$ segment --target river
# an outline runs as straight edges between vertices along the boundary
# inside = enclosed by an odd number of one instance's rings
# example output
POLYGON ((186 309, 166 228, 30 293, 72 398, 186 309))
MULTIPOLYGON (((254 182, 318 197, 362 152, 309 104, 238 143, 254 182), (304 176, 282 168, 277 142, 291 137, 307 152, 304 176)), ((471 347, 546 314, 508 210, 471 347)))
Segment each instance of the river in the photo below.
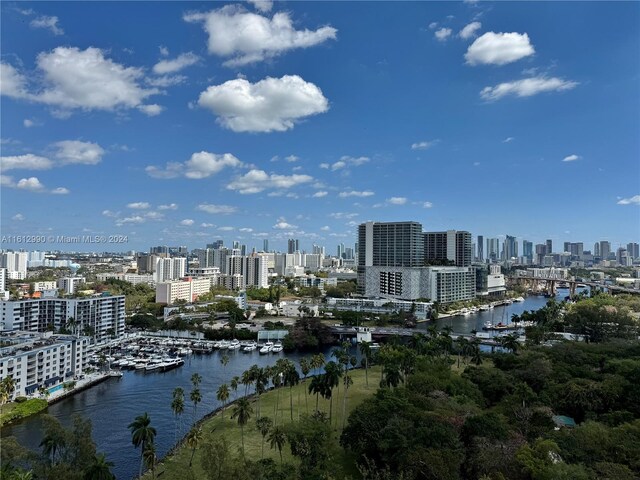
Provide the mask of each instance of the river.
MULTIPOLYGON (((138 474, 140 449, 134 449, 127 426, 137 416, 147 412, 151 418, 151 424, 157 429, 156 450, 159 457, 164 456, 174 444, 175 418, 170 407, 173 389, 181 386, 185 391, 185 409, 183 420, 185 425, 192 421, 193 408, 189 398, 191 374, 198 372, 204 378, 200 386, 203 401, 197 406, 197 418, 201 417, 220 406, 216 398, 217 389, 223 383, 228 383, 233 376, 239 376, 253 364, 261 366, 273 365, 285 353, 261 355, 257 352, 245 353, 237 351, 226 351, 231 358, 226 367, 222 366, 220 360, 225 351, 206 355, 191 355, 183 367, 163 373, 143 373, 139 371, 125 371, 121 379, 113 378, 58 402, 48 407, 47 413, 57 418, 66 426, 71 426, 73 415, 78 414, 93 421, 93 437, 99 452, 105 453, 108 460, 116 463, 112 470, 118 480, 131 479, 138 474)), ((473 330, 481 331, 484 322, 488 320, 496 322, 509 320, 512 314, 519 314, 526 310, 537 310, 546 304, 545 297, 529 296, 525 301, 466 316, 458 316, 437 320, 439 328, 450 325, 454 332, 467 333, 473 330)), ((42 422, 40 416, 36 415, 2 429, 2 437, 15 436, 22 445, 34 450, 40 450, 39 446, 42 436, 42 422)), ((297 363, 302 356, 296 352, 285 356, 297 363)), ((568 293, 562 289, 557 298, 562 299, 568 293)), ((238 395, 244 391, 242 384, 238 389, 238 395)), ((421 324, 421 328, 426 328, 429 324, 421 324)))

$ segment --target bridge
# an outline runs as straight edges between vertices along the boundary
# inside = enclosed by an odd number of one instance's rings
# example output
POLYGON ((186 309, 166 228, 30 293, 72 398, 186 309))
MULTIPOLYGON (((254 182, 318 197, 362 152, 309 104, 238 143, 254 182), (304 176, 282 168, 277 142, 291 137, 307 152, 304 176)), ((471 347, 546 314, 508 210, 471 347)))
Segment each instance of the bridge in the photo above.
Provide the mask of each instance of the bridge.
POLYGON ((640 290, 615 285, 611 285, 597 282, 579 280, 568 278, 533 276, 515 276, 510 278, 516 283, 533 289, 534 285, 539 282, 546 282, 546 289, 551 295, 555 295, 559 284, 568 284, 571 296, 575 295, 576 289, 578 285, 583 285, 595 289, 607 290, 610 294, 620 293, 640 294, 640 290))
MULTIPOLYGON (((371 327, 370 330, 372 340, 380 340, 395 336, 407 338, 417 334, 426 334, 426 332, 421 330, 402 328, 380 327, 371 327)), ((501 346, 500 342, 497 337, 487 338, 478 337, 472 334, 450 332, 450 336, 454 341, 460 338, 464 338, 470 341, 475 339, 479 340, 481 345, 491 346, 492 347, 501 346)), ((356 337, 358 333, 357 327, 343 326, 336 325, 329 328, 331 333, 337 336, 341 339, 350 339, 356 337)), ((524 340, 524 335, 520 337, 524 340)))

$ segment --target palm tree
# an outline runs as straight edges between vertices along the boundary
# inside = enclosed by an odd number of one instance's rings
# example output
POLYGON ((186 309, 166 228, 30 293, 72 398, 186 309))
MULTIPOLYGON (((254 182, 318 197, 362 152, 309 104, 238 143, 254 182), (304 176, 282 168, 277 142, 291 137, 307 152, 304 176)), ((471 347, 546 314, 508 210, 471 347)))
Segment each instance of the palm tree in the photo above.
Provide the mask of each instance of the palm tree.
POLYGON ((222 364, 223 368, 223 373, 227 372, 226 371, 226 367, 229 362, 230 358, 227 354, 223 354, 221 358, 220 359, 220 363, 222 364))
POLYGON ((324 397, 330 399, 330 405, 329 418, 330 424, 332 417, 332 398, 333 388, 339 385, 339 380, 342 375, 342 372, 339 366, 335 362, 331 361, 325 365, 325 373, 324 378, 326 386, 327 387, 324 391, 324 397))
POLYGON ((473 363, 478 366, 482 364, 483 360, 480 348, 480 339, 475 338, 469 342, 469 355, 473 363))
POLYGON ((177 442, 178 431, 179 419, 184 411, 184 390, 180 387, 176 387, 173 392, 173 399, 171 404, 171 408, 174 414, 175 418, 175 435, 174 442, 177 442))
POLYGON ((193 428, 189 433, 186 440, 187 445, 192 449, 191 457, 190 458, 189 466, 191 468, 194 455, 197 447, 202 440, 203 436, 201 427, 197 428, 193 428))
POLYGON ((200 391, 199 388, 194 388, 190 393, 190 399, 193 403, 194 407, 193 420, 194 425, 196 421, 197 409, 197 404, 201 402, 202 400, 202 396, 200 391))
POLYGON ((273 422, 269 417, 261 417, 256 420, 256 426, 262 437, 262 451, 261 458, 264 459, 264 443, 266 435, 270 432, 273 422))
POLYGON ((54 433, 50 433, 43 438, 39 446, 43 448, 43 454, 48 457, 51 456, 51 465, 55 464, 55 456, 57 451, 65 447, 66 442, 63 436, 54 433))
POLYGON ((286 441, 286 434, 282 426, 277 426, 272 429, 268 439, 270 444, 271 449, 277 448, 279 452, 281 461, 281 466, 283 461, 282 458, 282 449, 286 441))
POLYGON ((235 376, 231 379, 230 383, 230 387, 234 392, 234 399, 238 398, 237 397, 237 391, 240 380, 241 379, 237 376, 235 376))
POLYGON ((243 428, 250 418, 253 412, 253 409, 249 401, 245 396, 236 402, 233 411, 231 418, 233 419, 237 418, 238 425, 240 425, 241 431, 242 446, 243 458, 245 453, 244 445, 244 441, 243 428))
POLYGON ((229 388, 227 384, 221 384, 217 391, 217 400, 221 402, 222 402, 223 406, 222 411, 222 418, 224 421, 224 411, 226 406, 226 402, 229 398, 230 394, 229 388))
POLYGON ((310 366, 314 369, 316 370, 316 374, 320 373, 319 372, 319 370, 325 363, 325 356, 319 353, 312 357, 310 366))
POLYGON ((156 435, 156 429, 150 425, 151 421, 146 411, 143 415, 139 416, 127 427, 131 430, 132 438, 132 442, 135 448, 141 447, 140 469, 139 476, 142 476, 143 466, 143 454, 148 444, 153 443, 156 435))
POLYGON ((107 461, 104 454, 97 454, 94 458, 92 463, 87 470, 84 475, 84 480, 115 480, 115 476, 111 473, 111 469, 114 465, 113 462, 107 461))
POLYGON ((363 357, 365 370, 365 379, 366 385, 368 388, 368 374, 369 362, 371 355, 371 346, 370 342, 362 341, 359 345, 360 352, 363 357))
POLYGON ((244 385, 245 387, 245 397, 248 393, 248 388, 253 382, 253 370, 252 372, 250 368, 242 373, 241 379, 240 383, 244 385))
POLYGON ((157 461, 156 448, 154 443, 148 443, 145 448, 143 452, 144 464, 147 469, 151 469, 152 473, 152 478, 155 479, 155 468, 157 461))
POLYGON ((500 338, 500 343, 502 347, 511 350, 516 356, 520 347, 519 341, 518 343, 517 339, 517 335, 510 334, 500 338))
POLYGON ((12 398, 15 388, 16 383, 14 378, 11 376, 6 376, 0 383, 0 406, 8 402, 12 398))
POLYGON ((294 363, 290 360, 286 360, 286 368, 284 372, 284 385, 289 386, 290 390, 290 403, 291 419, 293 422, 293 402, 292 397, 293 395, 292 390, 293 386, 297 385, 300 381, 300 377, 294 363))
POLYGON ((312 378, 308 388, 308 393, 316 395, 316 412, 320 411, 318 405, 319 399, 319 395, 322 394, 324 398, 325 383, 324 380, 323 375, 317 375, 312 378))
POLYGON ((343 380, 344 384, 344 392, 342 422, 342 428, 344 431, 346 418, 347 396, 348 390, 349 388, 353 383, 352 377, 347 373, 346 373, 343 380))
POLYGON ((282 384, 284 373, 284 359, 278 359, 275 366, 271 370, 271 380, 273 385, 276 390, 276 398, 274 414, 274 424, 277 424, 277 414, 279 402, 279 398, 280 392, 279 388, 282 384))
MULTIPOLYGON (((10 480, 33 480, 33 473, 34 472, 30 471, 16 470, 18 471, 14 471, 10 478, 12 479, 10 480)), ((114 478, 116 477, 112 477, 110 478, 114 478)))
POLYGON ((191 383, 193 384, 194 388, 197 388, 202 381, 202 377, 201 375, 197 373, 193 373, 191 377, 191 383))
POLYGON ((466 365, 466 358, 469 351, 469 342, 465 337, 459 336, 456 340, 457 345, 458 349, 458 356, 457 365, 460 369, 460 361, 461 357, 466 365))
POLYGON ((256 391, 258 396, 257 411, 257 416, 260 417, 261 413, 261 396, 266 390, 269 380, 269 376, 266 368, 258 368, 255 375, 256 391))

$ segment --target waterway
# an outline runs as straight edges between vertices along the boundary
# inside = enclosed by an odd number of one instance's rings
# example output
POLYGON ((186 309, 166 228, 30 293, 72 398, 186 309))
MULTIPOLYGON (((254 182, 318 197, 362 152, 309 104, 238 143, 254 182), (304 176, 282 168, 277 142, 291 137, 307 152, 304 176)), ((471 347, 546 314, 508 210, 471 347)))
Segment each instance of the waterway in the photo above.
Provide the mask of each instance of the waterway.
MULTIPOLYGON (((175 418, 170 407, 174 388, 181 387, 185 390, 185 410, 182 422, 187 425, 219 407, 220 403, 216 399, 216 393, 219 386, 230 381, 232 377, 239 376, 253 364, 264 366, 273 365, 284 353, 264 355, 255 352, 226 351, 231 358, 225 368, 220 361, 224 351, 206 355, 193 355, 187 358, 184 367, 163 373, 143 373, 139 371, 126 371, 121 379, 113 378, 52 405, 48 407, 47 413, 57 418, 66 426, 71 426, 73 415, 79 415, 92 420, 94 438, 98 451, 106 454, 107 459, 115 463, 113 472, 118 480, 126 480, 136 477, 139 466, 139 449, 134 449, 127 426, 137 416, 147 412, 151 418, 151 424, 157 429, 156 444, 158 457, 164 456, 173 446, 175 437, 175 418), (190 378, 193 373, 199 373, 203 378, 200 388, 203 401, 197 406, 197 414, 194 418, 192 402, 188 399, 191 388, 190 378)), ((507 323, 513 314, 519 314, 526 310, 536 310, 545 305, 547 298, 530 295, 525 301, 466 316, 459 316, 441 319, 436 322, 439 328, 450 325, 454 332, 468 333, 474 330, 480 331, 485 321, 507 323)), ((39 445, 42 438, 42 418, 37 415, 2 429, 2 437, 15 436, 22 445, 34 450, 40 450, 39 445)), ((297 363, 302 355, 294 353, 285 356, 297 363)), ((567 290, 560 290, 557 298, 562 299, 567 295, 567 290)), ((238 394, 244 393, 244 386, 239 385, 238 394)), ((421 324, 421 328, 427 328, 428 324, 421 324)))

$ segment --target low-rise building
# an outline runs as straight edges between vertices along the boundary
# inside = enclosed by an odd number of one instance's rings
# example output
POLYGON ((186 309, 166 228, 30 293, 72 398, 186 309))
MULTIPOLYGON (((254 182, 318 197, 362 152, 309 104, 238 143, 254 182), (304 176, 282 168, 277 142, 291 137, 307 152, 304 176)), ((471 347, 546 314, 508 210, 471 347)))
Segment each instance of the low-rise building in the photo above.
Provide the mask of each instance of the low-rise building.
POLYGON ((336 298, 330 297, 326 299, 328 308, 343 311, 365 312, 379 315, 399 312, 404 311, 408 312, 412 310, 417 319, 425 319, 429 318, 433 303, 429 302, 417 302, 383 298, 336 298))
POLYGON ((11 376, 15 381, 14 396, 25 396, 33 393, 42 387, 51 391, 62 387, 62 383, 73 380, 77 376, 82 374, 87 365, 87 351, 90 341, 90 337, 67 335, 36 334, 28 332, 16 332, 2 339, 9 345, 0 348, 0 380, 11 376))

